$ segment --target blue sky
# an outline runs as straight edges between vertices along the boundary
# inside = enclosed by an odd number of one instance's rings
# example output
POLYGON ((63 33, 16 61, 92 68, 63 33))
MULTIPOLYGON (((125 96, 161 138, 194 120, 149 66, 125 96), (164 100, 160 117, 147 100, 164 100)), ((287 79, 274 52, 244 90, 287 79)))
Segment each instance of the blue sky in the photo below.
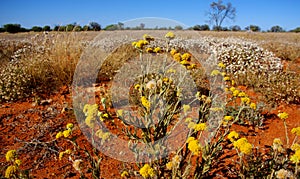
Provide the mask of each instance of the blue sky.
MULTIPOLYGON (((149 1, 143 0, 46 0, 0 0, 0 25, 11 23, 19 23, 24 27, 29 28, 36 25, 39 26, 49 25, 53 27, 55 25, 64 25, 75 22, 81 25, 85 25, 92 21, 96 21, 103 27, 110 24, 127 21, 127 20, 145 17, 155 17, 171 19, 182 23, 189 27, 198 24, 202 25, 207 23, 207 16, 205 15, 208 10, 210 3, 218 0, 153 0, 149 1)), ((242 29, 251 24, 260 26, 264 31, 275 25, 280 25, 286 30, 290 30, 300 26, 300 13, 299 15, 300 0, 223 0, 224 3, 231 2, 237 11, 237 15, 235 21, 224 21, 223 26, 239 25, 242 29)))

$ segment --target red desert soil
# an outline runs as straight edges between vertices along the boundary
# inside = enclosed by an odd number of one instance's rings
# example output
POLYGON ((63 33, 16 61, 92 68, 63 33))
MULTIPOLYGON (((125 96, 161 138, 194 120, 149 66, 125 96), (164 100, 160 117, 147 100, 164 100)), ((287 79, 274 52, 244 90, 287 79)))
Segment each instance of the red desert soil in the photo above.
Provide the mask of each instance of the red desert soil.
MULTIPOLYGON (((58 153, 72 147, 70 143, 63 140, 54 140, 57 132, 64 130, 66 123, 75 123, 75 127, 73 135, 77 137, 78 144, 85 147, 90 150, 92 147, 80 130, 73 112, 71 95, 67 87, 63 87, 59 92, 50 96, 44 96, 41 104, 35 103, 33 99, 29 99, 23 102, 7 103, 0 104, 0 168, 2 171, 9 165, 5 160, 5 153, 11 149, 18 149, 19 158, 22 162, 21 169, 29 170, 31 178, 79 178, 79 174, 72 166, 72 165, 66 156, 61 160, 58 159, 58 153)), ((294 138, 290 131, 294 127, 300 126, 300 105, 291 105, 283 104, 268 112, 262 128, 255 128, 247 126, 234 125, 232 129, 238 131, 259 149, 263 149, 266 145, 271 146, 274 138, 279 138, 286 144, 286 137, 283 122, 276 116, 280 110, 289 113, 289 118, 286 120, 289 134, 290 146, 294 138)), ((119 178, 123 168, 123 163, 119 161, 101 154, 102 159, 101 166, 101 174, 102 178, 119 178)), ((299 73, 300 58, 298 58, 293 66, 290 62, 284 62, 285 69, 299 73)), ((219 173, 227 165, 223 163, 216 168, 212 169, 212 172, 219 173)), ((245 90, 254 99, 258 96, 254 92, 241 86, 240 89, 245 90)), ((222 157, 231 157, 228 153, 222 157)), ((91 178, 91 173, 87 177, 91 178)))

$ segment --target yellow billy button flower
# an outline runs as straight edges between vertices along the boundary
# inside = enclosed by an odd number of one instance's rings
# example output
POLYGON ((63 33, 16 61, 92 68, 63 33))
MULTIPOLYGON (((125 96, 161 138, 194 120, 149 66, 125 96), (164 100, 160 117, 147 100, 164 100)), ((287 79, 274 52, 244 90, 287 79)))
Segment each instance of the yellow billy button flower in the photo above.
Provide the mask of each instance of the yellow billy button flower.
POLYGON ((22 164, 22 161, 18 159, 16 161, 15 159, 15 163, 18 167, 19 166, 22 164))
POLYGON ((125 170, 121 173, 121 177, 124 178, 125 177, 129 177, 129 173, 125 170))
POLYGON ((137 90, 140 89, 140 84, 137 84, 133 87, 137 90))
POLYGON ((210 75, 212 76, 216 76, 220 74, 220 71, 218 70, 213 70, 210 75))
POLYGON ((117 116, 119 117, 123 117, 124 110, 120 109, 121 110, 117 110, 117 116))
POLYGON ((6 153, 6 157, 5 155, 6 158, 6 161, 13 161, 17 156, 16 150, 10 150, 6 153))
POLYGON ((148 53, 152 53, 153 51, 153 49, 149 47, 146 49, 147 54, 148 53))
POLYGON ((153 41, 154 39, 154 38, 147 34, 144 34, 143 37, 144 40, 149 41, 153 41))
POLYGON ((63 131, 62 133, 61 131, 56 134, 56 139, 60 139, 58 138, 63 137, 63 131))
POLYGON ((300 136, 300 127, 295 127, 297 128, 293 128, 291 131, 292 133, 298 136, 300 136))
POLYGON ((183 108, 185 114, 187 111, 191 109, 190 106, 191 105, 185 105, 184 103, 183 108))
POLYGON ((231 80, 231 85, 235 85, 235 81, 233 80, 231 80))
POLYGON ((238 139, 238 140, 233 142, 234 147, 240 150, 241 153, 246 154, 247 154, 247 155, 251 153, 252 151, 253 146, 248 142, 246 138, 240 138, 242 139, 238 139))
POLYGON ((67 138, 71 135, 72 131, 68 129, 63 131, 63 135, 66 139, 67 138))
POLYGON ((192 141, 196 139, 193 137, 189 137, 186 142, 186 143, 190 143, 188 142, 192 141))
POLYGON ((258 109, 257 108, 256 104, 252 102, 250 105, 250 109, 251 108, 254 110, 258 109))
POLYGON ((239 92, 238 97, 246 97, 247 96, 245 92, 239 92))
POLYGON ((284 120, 288 118, 288 113, 284 112, 280 113, 279 112, 278 117, 283 120, 284 120))
POLYGON ((141 98, 141 102, 144 107, 148 110, 150 109, 151 104, 150 103, 145 96, 142 96, 141 98))
POLYGON ((246 97, 242 97, 241 100, 244 104, 250 104, 251 101, 250 98, 246 97))
POLYGON ((187 65, 189 65, 189 62, 187 60, 183 60, 179 63, 186 66, 187 65))
POLYGON ((201 147, 198 141, 199 140, 192 140, 190 141, 189 141, 188 145, 188 149, 195 155, 199 155, 200 151, 201 151, 201 147))
POLYGON ((168 162, 166 165, 166 167, 168 170, 172 170, 173 165, 172 162, 168 162))
POLYGON ((173 57, 177 52, 177 50, 176 49, 172 49, 170 52, 170 53, 173 57))
POLYGON ((239 138, 239 134, 235 131, 231 131, 228 135, 227 138, 232 142, 233 142, 239 138))
POLYGON ((175 38, 175 34, 172 32, 168 32, 165 36, 165 38, 170 39, 174 39, 175 38))
POLYGON ((291 149, 294 151, 300 150, 300 145, 296 143, 292 145, 291 149))
POLYGON ((181 61, 181 54, 179 53, 177 53, 173 55, 173 59, 179 62, 181 61))
POLYGON ((162 52, 161 51, 161 48, 160 47, 156 47, 153 51, 153 52, 158 53, 162 52))
POLYGON ((218 67, 223 68, 225 68, 226 67, 224 63, 220 62, 218 65, 218 67))
POLYGON ((225 116, 224 119, 226 121, 230 121, 234 119, 233 116, 225 116))
POLYGON ((145 164, 139 171, 140 174, 145 178, 151 177, 155 176, 155 173, 153 168, 150 168, 152 167, 148 164, 145 164))
POLYGON ((9 166, 8 166, 5 172, 5 178, 10 178, 14 176, 17 172, 17 167, 15 165, 11 165, 9 166))
POLYGON ((185 53, 181 56, 182 60, 189 61, 191 60, 191 55, 189 53, 185 53))
POLYGON ((193 127, 195 131, 203 131, 207 129, 206 123, 200 123, 198 124, 197 124, 193 127))
POLYGON ((223 80, 226 81, 230 81, 230 77, 224 77, 223 80))
POLYGON ((298 164, 300 161, 300 150, 296 150, 295 154, 293 154, 290 158, 290 160, 293 162, 291 163, 295 163, 298 164))
POLYGON ((283 152, 284 150, 282 146, 283 145, 282 141, 278 138, 275 138, 273 141, 273 147, 272 145, 273 150, 276 150, 280 152, 283 152))
POLYGON ((232 92, 234 92, 236 90, 235 87, 230 87, 229 91, 230 90, 232 92))
POLYGON ((233 95, 234 97, 239 96, 237 95, 241 92, 239 90, 235 90, 233 91, 233 95))
POLYGON ((74 126, 72 123, 68 123, 66 126, 67 129, 71 130, 74 126))

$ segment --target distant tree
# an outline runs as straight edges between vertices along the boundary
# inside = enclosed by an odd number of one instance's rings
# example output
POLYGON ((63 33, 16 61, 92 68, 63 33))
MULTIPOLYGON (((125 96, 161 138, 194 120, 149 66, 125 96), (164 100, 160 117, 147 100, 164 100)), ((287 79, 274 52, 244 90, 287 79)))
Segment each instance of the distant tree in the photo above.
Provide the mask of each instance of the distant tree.
POLYGON ((95 22, 90 22, 90 25, 89 23, 91 30, 97 31, 100 31, 101 29, 101 25, 99 23, 95 22))
POLYGON ((222 31, 222 27, 220 26, 213 26, 212 30, 217 31, 222 31))
POLYGON ((44 31, 51 31, 51 27, 48 25, 45 26, 41 29, 44 31))
POLYGON ((208 13, 207 14, 209 19, 208 21, 212 24, 214 24, 216 30, 220 30, 222 29, 221 26, 224 20, 227 18, 231 20, 234 20, 236 15, 236 10, 232 5, 230 2, 225 5, 224 5, 222 0, 218 0, 218 2, 213 2, 210 4, 210 8, 208 13))
POLYGON ((58 31, 60 26, 59 25, 55 25, 53 29, 53 31, 58 31))
POLYGON ((42 27, 37 26, 33 26, 31 29, 31 31, 37 32, 41 32, 43 30, 42 27))
POLYGON ((248 30, 255 32, 260 32, 261 30, 261 28, 259 26, 255 25, 252 25, 248 26, 244 29, 248 31, 250 31, 248 30))
POLYGON ((82 27, 80 25, 76 25, 73 29, 73 31, 79 32, 77 31, 82 31, 82 27))
POLYGON ((210 29, 209 25, 205 24, 203 25, 196 25, 192 27, 192 30, 203 31, 209 31, 210 29))
POLYGON ((173 28, 176 30, 183 30, 183 27, 179 25, 178 25, 173 28))
POLYGON ((107 26, 103 29, 109 31, 118 30, 119 28, 117 24, 112 24, 107 26))
POLYGON ((72 31, 73 31, 73 30, 75 26, 74 24, 70 24, 66 25, 66 31, 69 31, 67 32, 72 31))
POLYGON ((229 29, 232 31, 241 31, 241 27, 237 25, 233 25, 235 26, 231 26, 229 29))
POLYGON ((118 22, 118 28, 119 30, 123 30, 124 28, 124 23, 120 22, 118 22))
POLYGON ((140 24, 140 29, 144 30, 143 29, 145 28, 145 24, 143 23, 140 24))
POLYGON ((21 26, 20 24, 5 24, 3 27, 3 28, 5 32, 14 33, 21 32, 22 31, 21 26))
POLYGON ((0 32, 5 32, 3 27, 2 29, 0 26, 0 32))
POLYGON ((294 32, 299 33, 300 31, 300 27, 298 27, 294 29, 289 32, 294 32))
POLYGON ((270 32, 284 32, 283 28, 277 25, 272 27, 271 26, 270 32))
POLYGON ((83 31, 89 31, 90 30, 90 26, 88 25, 84 25, 82 28, 83 31))
POLYGON ((66 31, 66 26, 59 26, 58 31, 66 31))

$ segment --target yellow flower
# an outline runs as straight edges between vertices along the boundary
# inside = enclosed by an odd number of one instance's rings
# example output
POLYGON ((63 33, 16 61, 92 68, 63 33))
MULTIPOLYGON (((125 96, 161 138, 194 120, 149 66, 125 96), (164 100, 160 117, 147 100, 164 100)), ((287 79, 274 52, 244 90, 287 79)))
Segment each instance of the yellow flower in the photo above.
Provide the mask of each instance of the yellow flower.
POLYGON ((188 127, 190 129, 194 129, 194 128, 196 124, 197 123, 191 122, 189 122, 188 127))
POLYGON ((240 92, 238 95, 238 97, 246 97, 247 96, 245 92, 240 92))
POLYGON ((283 145, 282 141, 278 138, 276 138, 273 140, 273 144, 279 145, 283 145))
POLYGON ((226 81, 230 81, 230 77, 224 77, 223 80, 226 81))
POLYGON ((190 63, 186 60, 183 60, 179 63, 183 65, 188 65, 190 63))
POLYGON ((8 166, 5 172, 5 178, 10 178, 15 174, 17 173, 17 167, 13 165, 9 166, 8 166))
POLYGON ((235 87, 230 87, 229 91, 230 90, 232 92, 234 92, 236 90, 235 87))
POLYGON ((74 126, 72 123, 68 123, 66 126, 66 128, 71 130, 74 126))
POLYGON ((144 34, 143 37, 144 40, 149 41, 153 41, 154 39, 154 38, 147 34, 144 34))
POLYGON ((282 146, 283 145, 282 141, 278 138, 275 138, 273 141, 273 146, 272 146, 274 150, 276 150, 280 152, 283 152, 284 150, 282 146))
POLYGON ((284 112, 280 113, 279 112, 278 117, 283 120, 284 120, 288 118, 288 113, 284 112))
POLYGON ((16 159, 15 162, 16 165, 19 166, 22 164, 22 161, 18 159, 16 159))
POLYGON ((210 75, 212 76, 216 76, 220 74, 220 71, 218 70, 213 70, 210 75))
POLYGON ((248 142, 246 138, 242 138, 240 139, 239 139, 233 143, 234 147, 238 149, 243 153, 246 154, 250 154, 252 152, 252 148, 253 146, 248 142))
POLYGON ((161 51, 161 48, 160 47, 156 47, 153 51, 153 52, 158 53, 162 52, 161 51))
POLYGON ((170 51, 170 53, 173 57, 177 52, 177 50, 173 49, 170 51))
POLYGON ((139 171, 141 175, 145 178, 152 177, 155 175, 154 169, 152 168, 151 167, 149 164, 145 164, 139 171))
POLYGON ((188 123, 192 122, 192 118, 189 117, 185 119, 185 122, 188 123))
POLYGON ((66 138, 70 136, 72 132, 72 131, 68 129, 63 131, 63 136, 66 138))
MULTIPOLYGON (((221 72, 221 74, 223 77, 226 76, 226 72, 221 72)), ((225 79, 225 81, 226 81, 226 80, 225 79)))
POLYGON ((178 164, 179 164, 181 160, 181 156, 177 155, 176 155, 172 158, 172 162, 177 165, 178 164))
POLYGON ((94 128, 95 120, 96 119, 92 116, 87 116, 85 120, 86 125, 90 127, 90 128, 94 128))
POLYGON ((233 80, 231 80, 231 85, 235 85, 235 81, 233 80))
POLYGON ((198 124, 197 124, 194 126, 194 130, 197 131, 202 131, 206 130, 207 126, 206 127, 206 123, 200 123, 198 124))
POLYGON ((138 42, 133 41, 135 42, 132 42, 132 46, 135 47, 137 43, 138 42))
POLYGON ((125 170, 121 173, 121 177, 125 178, 123 177, 129 177, 129 173, 125 170))
POLYGON ((176 73, 176 70, 171 68, 167 70, 167 73, 176 73))
POLYGON ((146 52, 151 53, 153 52, 153 49, 150 47, 149 46, 146 50, 146 52))
POLYGON ((199 155, 199 154, 201 150, 201 146, 199 144, 198 140, 193 140, 189 142, 188 145, 188 149, 195 155, 199 155))
POLYGON ((231 116, 226 116, 225 115, 224 120, 229 121, 233 120, 234 118, 231 116))
POLYGON ((14 160, 17 156, 16 150, 9 150, 6 154, 6 161, 10 161, 14 160))
POLYGON ((192 141, 196 139, 193 137, 189 137, 186 142, 187 143, 191 142, 192 141))
POLYGON ((151 104, 150 103, 145 96, 142 96, 141 99, 142 104, 148 111, 150 108, 151 104))
POLYGON ((110 116, 106 113, 105 114, 104 113, 102 117, 107 118, 110 116))
POLYGON ((300 145, 296 143, 292 145, 291 149, 294 151, 300 150, 300 145))
POLYGON ((298 136, 300 136, 300 127, 295 127, 297 128, 293 128, 291 131, 292 133, 298 136))
POLYGON ((218 65, 218 67, 223 68, 225 68, 226 67, 224 63, 220 62, 218 65))
POLYGON ((241 100, 244 104, 250 104, 251 101, 250 98, 246 97, 242 97, 241 100))
POLYGON ((175 37, 174 33, 172 32, 168 32, 165 36, 165 38, 172 39, 176 38, 175 37))
POLYGON ((298 164, 300 160, 300 150, 296 150, 295 154, 292 155, 290 159, 292 162, 293 163, 294 163, 298 164))
POLYGON ((239 96, 237 95, 241 92, 238 90, 234 90, 233 92, 233 96, 236 96, 234 97, 239 96))
POLYGON ((256 104, 252 102, 250 105, 250 109, 251 108, 255 110, 257 109, 257 108, 256 104))
POLYGON ((61 131, 56 134, 56 139, 57 139, 63 136, 63 131, 62 133, 61 131))
POLYGON ((185 53, 181 56, 182 60, 190 61, 191 59, 191 55, 189 53, 185 53))
POLYGON ((137 90, 140 88, 140 84, 137 84, 133 87, 137 90))
POLYGON ((72 150, 68 149, 64 152, 67 154, 71 154, 72 150))
POLYGON ((181 61, 181 54, 179 53, 177 53, 173 55, 174 60, 179 61, 177 62, 181 61))
POLYGON ((82 160, 80 159, 76 159, 78 160, 73 161, 73 166, 76 171, 80 171, 82 167, 82 160))
POLYGON ((228 135, 227 138, 232 142, 233 142, 237 139, 239 138, 239 134, 235 131, 231 131, 228 135))
POLYGON ((210 110, 215 112, 222 111, 223 111, 223 108, 217 107, 213 107, 215 108, 210 108, 210 110))
POLYGON ((120 110, 122 109, 118 110, 117 111, 117 115, 118 117, 122 117, 123 115, 124 110, 120 110))
POLYGON ((59 155, 59 160, 62 160, 63 156, 64 156, 65 152, 60 152, 59 155))
POLYGON ((196 67, 196 64, 191 64, 186 68, 189 70, 196 69, 197 65, 196 67))
POLYGON ((190 110, 190 105, 185 105, 184 103, 183 108, 185 114, 188 110, 190 110))
POLYGON ((172 170, 172 166, 173 166, 172 162, 168 162, 166 165, 166 167, 168 170, 172 170))

